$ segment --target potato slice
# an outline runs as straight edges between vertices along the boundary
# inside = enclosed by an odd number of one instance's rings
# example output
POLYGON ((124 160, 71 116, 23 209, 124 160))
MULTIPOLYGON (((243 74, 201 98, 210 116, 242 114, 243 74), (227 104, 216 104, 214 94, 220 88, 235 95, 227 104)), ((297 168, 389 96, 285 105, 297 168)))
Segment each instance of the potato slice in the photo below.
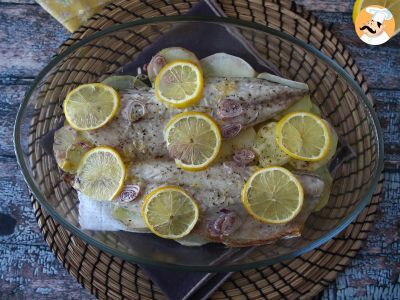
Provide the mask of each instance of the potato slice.
POLYGON ((243 149, 252 149, 255 143, 256 139, 256 131, 251 127, 239 133, 236 137, 229 139, 223 140, 221 148, 218 157, 218 161, 224 161, 232 159, 232 157, 235 151, 243 149))
POLYGON ((112 211, 112 217, 126 226, 128 231, 142 233, 149 233, 150 231, 146 226, 141 216, 141 211, 140 204, 136 201, 134 204, 126 207, 122 207, 115 205, 112 211))
POLYGON ((204 77, 256 77, 257 74, 253 68, 244 60, 238 57, 224 53, 216 53, 205 58, 201 59, 200 63, 203 71, 204 77))
POLYGON ((309 89, 308 85, 304 83, 291 80, 268 73, 261 73, 256 77, 263 79, 273 82, 288 86, 294 88, 299 89, 303 89, 307 90, 309 89))
POLYGON ((307 95, 305 96, 294 104, 274 117, 274 119, 278 121, 287 114, 289 113, 296 112, 311 112, 311 110, 314 104, 313 103, 311 100, 309 95, 307 95))
POLYGON ((312 113, 316 115, 321 116, 321 111, 318 105, 317 105, 313 103, 312 104, 310 111, 312 113))
POLYGON ((66 125, 56 131, 54 135, 54 140, 53 149, 55 158, 58 165, 63 171, 70 173, 76 173, 78 167, 81 159, 85 153, 91 149, 92 144, 83 137, 81 132, 76 131, 68 125, 66 125))
POLYGON ((102 81, 103 84, 110 86, 115 89, 117 90, 130 89, 136 89, 144 87, 147 87, 143 80, 144 80, 143 75, 134 76, 126 75, 123 75, 119 76, 111 76, 102 81))
POLYGON ((270 122, 258 130, 257 135, 256 142, 253 150, 257 153, 259 159, 259 163, 262 167, 273 166, 281 166, 289 162, 291 158, 285 153, 280 149, 276 141, 276 122, 270 122))
POLYGON ((319 201, 313 211, 315 212, 319 211, 325 207, 329 200, 332 187, 333 183, 333 179, 329 171, 327 166, 324 166, 314 172, 323 179, 325 185, 319 201))
POLYGON ((194 53, 184 48, 178 47, 169 47, 171 48, 166 48, 158 52, 152 59, 149 63, 147 67, 148 76, 150 81, 154 81, 158 73, 162 67, 161 65, 157 65, 156 57, 162 57, 165 63, 166 64, 178 60, 186 60, 194 63, 200 67, 200 62, 194 53))

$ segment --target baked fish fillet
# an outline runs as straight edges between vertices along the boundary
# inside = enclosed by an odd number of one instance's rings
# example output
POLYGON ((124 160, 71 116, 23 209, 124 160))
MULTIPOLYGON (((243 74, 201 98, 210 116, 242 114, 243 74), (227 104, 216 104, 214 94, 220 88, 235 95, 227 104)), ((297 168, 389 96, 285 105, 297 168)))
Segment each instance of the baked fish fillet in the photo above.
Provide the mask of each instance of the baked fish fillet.
MULTIPOLYGON (((206 80, 202 99, 197 106, 189 107, 188 110, 206 112, 212 115, 221 126, 229 124, 239 125, 243 129, 265 121, 287 108, 306 95, 309 91, 301 89, 297 89, 260 79, 254 78, 211 78, 206 80), (235 116, 226 118, 226 113, 233 110, 235 116)), ((128 149, 137 159, 152 157, 163 157, 169 154, 164 144, 163 131, 165 125, 171 117, 183 111, 178 109, 170 108, 159 102, 154 95, 154 90, 149 88, 137 90, 133 89, 120 91, 121 105, 119 113, 110 123, 99 129, 85 132, 85 136, 94 146, 107 145, 113 147, 123 153, 128 149), (142 118, 133 123, 132 120, 142 113, 143 107, 147 111, 142 118)))
MULTIPOLYGON (((241 190, 247 178, 253 171, 253 167, 232 167, 228 165, 214 165, 201 172, 188 173, 176 167, 173 161, 159 159, 161 160, 149 160, 138 162, 129 169, 128 183, 141 185, 141 192, 140 197, 129 204, 125 204, 124 209, 130 212, 132 218, 127 230, 142 232, 146 231, 146 226, 141 218, 140 209, 144 196, 154 189, 164 185, 176 185, 180 186, 193 196, 200 206, 201 211, 199 221, 189 236, 179 241, 185 244, 186 240, 192 240, 222 243, 230 247, 239 247, 259 245, 273 242, 279 239, 300 236, 305 222, 315 206, 324 188, 324 182, 318 177, 304 172, 295 174, 303 186, 305 197, 303 208, 297 217, 287 224, 266 224, 253 219, 246 211, 241 202, 241 190)), ((120 209, 119 204, 115 203, 115 210, 120 209)))

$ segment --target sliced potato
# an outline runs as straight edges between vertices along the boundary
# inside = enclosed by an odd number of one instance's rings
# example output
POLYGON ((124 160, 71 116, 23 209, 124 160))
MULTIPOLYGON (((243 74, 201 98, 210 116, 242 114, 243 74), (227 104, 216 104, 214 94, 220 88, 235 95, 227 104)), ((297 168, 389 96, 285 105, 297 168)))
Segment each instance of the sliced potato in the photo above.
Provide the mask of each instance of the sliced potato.
POLYGON ((336 132, 330 124, 325 119, 324 121, 327 125, 330 131, 330 137, 331 137, 329 150, 326 156, 321 160, 316 162, 312 162, 304 161, 293 159, 289 163, 295 168, 299 170, 315 171, 316 170, 328 164, 330 160, 334 155, 336 152, 338 141, 338 137, 336 132))
POLYGON ((130 89, 135 89, 145 87, 147 87, 143 80, 143 75, 134 76, 126 75, 122 75, 120 76, 111 76, 102 81, 102 83, 112 87, 113 88, 117 90, 130 89))
POLYGON ((250 149, 254 146, 256 139, 256 131, 251 127, 241 132, 234 138, 228 139, 223 140, 221 148, 218 156, 218 160, 223 160, 231 159, 235 151, 242 149, 250 149))
POLYGON ((276 141, 276 122, 270 122, 258 130, 257 135, 256 142, 253 150, 257 153, 259 159, 259 163, 262 167, 273 166, 282 166, 290 161, 290 157, 280 149, 276 141))
POLYGON ((244 60, 238 57, 224 53, 216 53, 205 58, 201 59, 200 63, 203 71, 204 77, 256 77, 257 74, 253 68, 244 60))
POLYGON ((78 168, 82 158, 86 152, 88 152, 92 147, 92 145, 85 142, 79 142, 75 144, 67 151, 67 153, 66 160, 64 166, 64 170, 71 173, 75 173, 78 168))
POLYGON ((200 66, 200 62, 194 53, 184 48, 178 47, 170 47, 162 50, 157 53, 149 63, 147 68, 149 80, 153 82, 158 74, 157 69, 158 71, 162 68, 157 67, 157 63, 154 58, 160 56, 164 59, 165 64, 178 60, 186 60, 194 63, 200 66))
POLYGON ((327 166, 324 166, 314 172, 323 179, 325 185, 319 201, 317 205, 314 209, 314 212, 319 211, 328 203, 333 183, 333 179, 329 171, 327 166))
POLYGON ((310 111, 312 113, 316 115, 321 116, 321 111, 318 105, 317 105, 313 103, 312 104, 310 111))
POLYGON ((54 135, 54 140, 53 149, 55 158, 58 165, 63 171, 70 173, 76 173, 78 167, 81 159, 85 153, 91 149, 92 144, 85 139, 80 132, 76 131, 68 125, 66 125, 56 131, 54 135))
POLYGON ((141 202, 137 202, 132 206, 126 207, 114 206, 112 213, 112 217, 126 226, 129 231, 143 233, 149 233, 150 231, 145 224, 141 216, 141 210, 140 206, 141 202))
POLYGON ((64 126, 57 130, 54 134, 54 141, 53 148, 56 159, 63 159, 66 157, 66 153, 69 148, 78 141, 78 132, 68 125, 64 125, 64 126))
MULTIPOLYGON (((112 210, 112 217, 126 226, 126 231, 138 233, 152 233, 145 224, 141 215, 140 205, 136 204, 141 202, 139 201, 132 206, 122 207, 115 205, 112 210)), ((187 246, 201 246, 206 244, 210 242, 199 236, 194 234, 190 234, 180 239, 175 240, 182 245, 187 246)))
POLYGON ((175 241, 184 246, 188 246, 192 247, 197 246, 202 246, 208 243, 210 243, 211 242, 202 237, 198 235, 192 234, 190 234, 182 238, 176 239, 175 241))
POLYGON ((313 103, 311 100, 309 95, 307 95, 305 96, 294 104, 274 117, 274 119, 279 120, 284 116, 289 113, 296 112, 310 112, 314 104, 313 103))
POLYGON ((273 82, 288 86, 294 88, 299 89, 303 89, 308 90, 309 88, 307 84, 300 82, 294 81, 287 79, 268 73, 261 73, 256 77, 263 79, 273 82))
POLYGON ((164 56, 167 61, 167 63, 172 61, 179 60, 188 60, 194 63, 199 65, 199 61, 195 54, 192 52, 184 48, 180 47, 171 47, 163 49, 158 53, 163 56, 164 56))

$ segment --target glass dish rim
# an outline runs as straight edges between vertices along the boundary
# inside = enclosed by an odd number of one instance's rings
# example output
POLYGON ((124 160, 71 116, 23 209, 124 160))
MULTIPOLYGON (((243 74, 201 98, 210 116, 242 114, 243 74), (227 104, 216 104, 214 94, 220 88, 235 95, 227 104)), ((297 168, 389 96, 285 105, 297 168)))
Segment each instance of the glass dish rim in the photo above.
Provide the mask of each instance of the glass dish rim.
POLYGON ((312 250, 330 240, 348 226, 358 215, 370 200, 376 188, 383 168, 384 158, 383 139, 379 121, 371 103, 361 88, 347 72, 333 60, 316 48, 288 34, 260 24, 228 17, 206 17, 184 16, 165 16, 135 20, 111 26, 73 44, 60 54, 56 55, 40 72, 25 95, 18 111, 14 128, 14 135, 13 139, 17 160, 25 180, 32 194, 55 220, 72 233, 89 244, 111 255, 116 256, 136 264, 141 264, 175 270, 207 272, 226 272, 263 267, 296 257, 312 250), (377 167, 368 191, 350 214, 336 227, 325 234, 317 240, 312 242, 305 246, 278 257, 247 263, 240 263, 229 265, 183 265, 149 260, 117 250, 91 237, 62 217, 44 197, 29 174, 20 142, 21 138, 20 133, 24 113, 29 100, 37 86, 50 70, 71 53, 93 40, 117 31, 144 25, 170 23, 173 22, 181 23, 190 22, 203 22, 232 25, 259 31, 279 37, 305 49, 324 61, 329 67, 333 69, 346 80, 360 98, 368 115, 373 122, 375 135, 378 142, 377 153, 377 167))

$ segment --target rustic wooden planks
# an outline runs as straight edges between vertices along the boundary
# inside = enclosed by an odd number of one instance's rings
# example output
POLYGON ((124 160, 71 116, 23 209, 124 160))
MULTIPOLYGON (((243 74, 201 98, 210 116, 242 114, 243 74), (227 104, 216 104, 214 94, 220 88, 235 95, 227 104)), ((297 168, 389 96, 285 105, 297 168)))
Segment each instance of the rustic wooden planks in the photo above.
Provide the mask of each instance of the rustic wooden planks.
POLYGON ((67 31, 60 26, 57 22, 38 5, 28 5, 22 4, 18 5, 14 4, 2 3, 0 7, 0 77, 32 78, 38 73, 54 54, 54 50, 68 36, 67 31))
MULTIPOLYGON (((15 160, 12 138, 13 125, 18 107, 29 85, 40 70, 51 58, 59 44, 69 36, 67 32, 32 0, 0 0, 0 183, 0 299, 92 299, 93 297, 77 283, 55 259, 43 240, 32 212, 28 197, 28 192, 15 160), (7 222, 8 228, 2 227, 7 222)), ((348 47, 368 81, 377 102, 377 110, 384 134, 386 164, 387 168, 383 199, 376 225, 362 250, 351 264, 323 294, 323 299, 368 298, 375 297, 389 299, 400 298, 399 277, 400 266, 399 221, 398 195, 400 194, 400 172, 396 170, 400 163, 400 35, 383 46, 373 48, 362 43, 355 35, 351 21, 352 0, 302 0, 298 1, 327 23, 332 23, 332 30, 348 47)))
POLYGON ((70 276, 59 262, 54 257, 53 253, 49 251, 47 244, 40 245, 20 244, 0 244, 0 270, 1 274, 0 295, 0 299, 77 299, 95 299, 90 295, 88 291, 83 288, 70 276))
POLYGON ((348 13, 352 11, 353 5, 353 1, 343 0, 299 0, 295 2, 306 7, 308 11, 329 12, 337 12, 348 13))
POLYGON ((395 170, 385 172, 384 193, 377 218, 374 227, 362 249, 352 261, 350 266, 346 268, 344 272, 339 275, 335 283, 330 285, 323 293, 323 299, 399 299, 400 293, 400 259, 399 255, 400 251, 399 234, 400 225, 398 216, 399 216, 398 196, 400 193, 400 172, 395 170))

